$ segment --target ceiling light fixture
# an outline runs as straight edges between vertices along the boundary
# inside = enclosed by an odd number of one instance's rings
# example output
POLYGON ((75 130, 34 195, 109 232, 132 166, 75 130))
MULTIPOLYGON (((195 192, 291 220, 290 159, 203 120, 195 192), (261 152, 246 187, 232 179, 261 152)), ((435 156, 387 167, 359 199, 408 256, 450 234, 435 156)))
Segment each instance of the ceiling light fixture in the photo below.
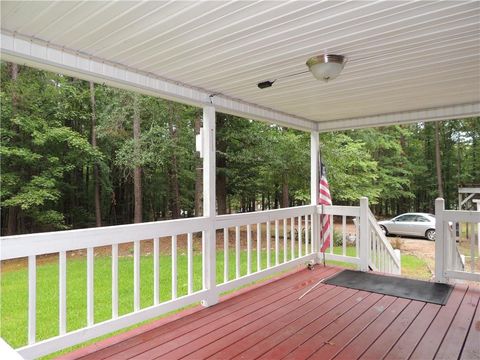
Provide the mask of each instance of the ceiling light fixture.
POLYGON ((317 80, 322 80, 326 82, 334 79, 339 76, 344 67, 346 62, 346 58, 342 55, 326 54, 315 56, 308 59, 306 63, 310 71, 317 80))
MULTIPOLYGON (((334 79, 339 76, 340 73, 343 69, 347 60, 345 56, 342 55, 326 54, 316 56, 312 57, 307 60, 306 64, 311 72, 317 80, 322 80, 326 82, 334 79)), ((278 80, 300 75, 308 72, 308 70, 303 71, 283 76, 277 78, 272 80, 268 80, 257 83, 258 88, 261 89, 270 88, 278 80)))

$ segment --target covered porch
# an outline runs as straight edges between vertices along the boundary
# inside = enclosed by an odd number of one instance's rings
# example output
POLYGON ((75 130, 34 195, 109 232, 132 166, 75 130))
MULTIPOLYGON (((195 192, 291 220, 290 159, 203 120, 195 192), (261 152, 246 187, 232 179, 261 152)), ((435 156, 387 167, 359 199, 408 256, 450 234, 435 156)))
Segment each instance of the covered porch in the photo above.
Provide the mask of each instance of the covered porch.
MULTIPOLYGON (((342 262, 361 270, 401 276, 401 258, 380 229, 365 197, 359 200, 359 206, 318 206, 320 132, 480 116, 478 23, 479 3, 467 1, 434 3, 334 2, 223 3, 210 1, 186 3, 103 3, 5 2, 2 7, 1 59, 192 105, 203 108, 203 127, 196 146, 203 159, 203 217, 186 219, 5 237, 1 239, 1 261, 28 257, 28 344, 16 350, 23 358, 37 358, 195 304, 203 304, 64 356, 68 358, 236 358, 392 358, 453 358, 474 359, 480 357, 479 290, 473 285, 456 285, 446 306, 436 305, 322 284, 300 301, 298 297, 314 283, 341 270, 321 265, 320 217, 325 216, 342 220, 341 250, 327 249, 326 260, 342 262), (302 130, 311 133, 310 170, 310 205, 242 214, 220 215, 216 214, 216 111, 302 130), (55 337, 37 339, 37 257, 48 254, 58 255, 58 331, 55 337), (81 249, 86 252, 86 326, 69 332, 67 321, 67 275, 68 254, 81 249), (95 320, 95 251, 107 247, 110 253, 111 316, 106 320, 95 320), (350 56, 344 73, 335 81, 320 84, 305 69, 305 59, 327 50, 350 56), (133 242, 133 312, 119 314, 119 245, 133 242), (152 281, 152 302, 142 307, 141 265, 151 259, 152 281), (171 249, 168 280, 162 282, 160 248, 166 241, 171 249), (226 296, 222 294, 292 269, 289 275, 226 296), (355 224, 353 253, 346 252, 348 237, 345 224, 353 219, 355 224), (273 80, 272 89, 258 89, 258 81, 273 80), (170 300, 161 301, 160 291, 168 285, 170 300), (185 274, 185 292, 179 292, 179 274, 185 274), (152 252, 144 255, 141 250, 146 241, 152 244, 152 252), (200 249, 200 267, 194 264, 194 248, 200 249), (241 233, 246 233, 246 249, 241 250, 241 233), (201 273, 201 285, 194 284, 194 273, 201 273), (184 254, 179 253, 179 239, 185 239, 184 254), (180 268, 178 257, 185 255, 185 267, 180 268), (312 271, 304 269, 308 263, 317 264, 312 271), (301 73, 277 82, 277 77, 301 73)), ((446 210, 442 199, 436 201, 436 282, 480 281, 480 273, 476 271, 479 212, 446 210), (463 223, 472 229, 470 268, 461 267, 451 223, 463 223)))

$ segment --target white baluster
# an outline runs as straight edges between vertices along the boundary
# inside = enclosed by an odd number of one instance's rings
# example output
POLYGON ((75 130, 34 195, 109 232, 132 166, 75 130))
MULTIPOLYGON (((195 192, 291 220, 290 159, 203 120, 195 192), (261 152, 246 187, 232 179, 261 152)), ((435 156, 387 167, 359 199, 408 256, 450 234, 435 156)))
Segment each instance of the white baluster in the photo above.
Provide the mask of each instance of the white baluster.
POLYGON ((94 249, 90 247, 91 248, 87 248, 87 325, 91 327, 94 323, 94 249))
POLYGON ((223 229, 224 237, 224 282, 227 282, 229 278, 229 231, 228 227, 223 229))
POLYGON ((173 235, 171 238, 172 244, 172 251, 171 249, 172 255, 172 299, 176 299, 177 297, 177 235, 173 235))
POLYGON ((257 223, 257 272, 261 270, 261 232, 262 232, 260 223, 257 223))
POLYGON ((138 241, 134 241, 134 310, 135 312, 140 310, 140 241, 136 240, 138 241))
POLYGON ((279 263, 279 221, 277 220, 275 220, 275 265, 278 265, 279 263))
POLYGON ((252 242, 251 235, 251 226, 249 223, 247 226, 247 273, 248 275, 251 274, 252 270, 251 257, 252 247, 251 240, 252 242))
POLYGON ((160 280, 159 275, 160 246, 160 241, 158 237, 157 237, 153 239, 153 245, 154 249, 153 254, 153 270, 154 292, 154 305, 155 305, 159 304, 160 300, 160 293, 159 284, 160 280))
POLYGON ((266 226, 266 234, 267 252, 267 268, 270 268, 271 266, 270 252, 271 246, 271 226, 270 221, 267 221, 266 226))
POLYGON ((298 218, 298 257, 302 257, 302 218, 300 215, 298 218))
POLYGON ((292 216, 290 224, 291 242, 291 258, 292 260, 295 259, 295 248, 294 244, 295 238, 295 221, 293 217, 292 216))
POLYGON ((193 292, 193 237, 192 233, 188 233, 187 236, 187 280, 188 294, 194 293, 193 292))
POLYGON ((36 255, 28 256, 28 344, 30 345, 36 343, 36 257, 36 255))
POLYGON ((309 248, 309 218, 308 214, 306 215, 305 216, 305 255, 309 254, 310 253, 309 248))
POLYGON ((236 246, 235 250, 236 254, 235 253, 236 259, 236 278, 238 278, 241 276, 240 267, 240 250, 241 252, 240 243, 240 227, 238 226, 236 226, 235 231, 235 246, 236 246))
POLYGON ((333 215, 330 215, 330 226, 329 230, 330 236, 330 253, 333 254, 334 240, 334 220, 333 215))
POLYGON ((288 249, 287 242, 287 220, 285 217, 283 220, 283 236, 284 244, 283 242, 284 257, 283 261, 286 262, 287 262, 288 249))
POLYGON ((118 317, 118 244, 113 244, 112 247, 112 318, 115 318, 114 319, 118 317))
POLYGON ((62 250, 59 254, 59 334, 62 335, 66 333, 66 274, 66 252, 62 250))
MULTIPOLYGON (((475 229, 476 227, 474 223, 470 223, 471 227, 471 231, 470 248, 470 258, 471 262, 470 267, 470 272, 473 273, 475 272, 475 229)), ((468 226, 469 223, 465 224, 468 226)))

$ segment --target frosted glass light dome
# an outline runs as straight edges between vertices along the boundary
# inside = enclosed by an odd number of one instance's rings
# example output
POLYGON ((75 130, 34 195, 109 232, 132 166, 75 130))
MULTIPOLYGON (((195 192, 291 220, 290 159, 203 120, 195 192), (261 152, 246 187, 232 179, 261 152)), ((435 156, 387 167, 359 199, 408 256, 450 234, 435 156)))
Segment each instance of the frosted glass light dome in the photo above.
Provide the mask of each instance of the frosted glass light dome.
POLYGON ((345 63, 345 56, 340 55, 321 54, 323 55, 316 56, 309 59, 306 64, 313 75, 317 80, 322 80, 326 82, 334 79, 339 76, 344 67, 345 63))

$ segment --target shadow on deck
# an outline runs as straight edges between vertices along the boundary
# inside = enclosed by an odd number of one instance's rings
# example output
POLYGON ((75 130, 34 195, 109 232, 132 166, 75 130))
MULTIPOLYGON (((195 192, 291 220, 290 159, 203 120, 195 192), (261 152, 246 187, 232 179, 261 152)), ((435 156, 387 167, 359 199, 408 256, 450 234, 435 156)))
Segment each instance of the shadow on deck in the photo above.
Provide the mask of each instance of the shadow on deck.
POLYGON ((354 359, 480 359, 480 288, 457 284, 450 296, 447 305, 443 306, 328 285, 321 284, 302 299, 297 298, 319 280, 342 270, 338 268, 318 266, 312 271, 303 270, 249 290, 224 297, 219 304, 209 308, 196 307, 65 355, 63 359, 196 359, 210 358, 215 359, 354 359))

